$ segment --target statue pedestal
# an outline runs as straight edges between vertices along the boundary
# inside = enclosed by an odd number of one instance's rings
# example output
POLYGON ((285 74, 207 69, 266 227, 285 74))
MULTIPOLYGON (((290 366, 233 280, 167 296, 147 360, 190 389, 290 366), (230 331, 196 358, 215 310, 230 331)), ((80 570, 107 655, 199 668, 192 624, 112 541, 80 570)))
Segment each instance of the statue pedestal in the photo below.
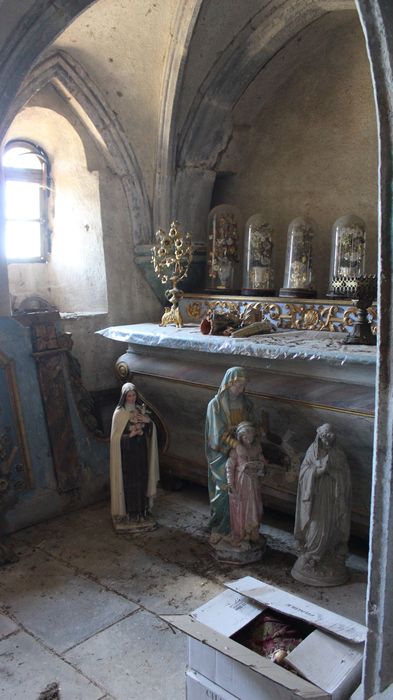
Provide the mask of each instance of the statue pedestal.
POLYGON ((232 544, 229 538, 221 538, 218 543, 214 544, 211 541, 210 544, 214 558, 219 562, 240 565, 244 565, 254 563, 261 560, 266 550, 266 539, 261 535, 259 541, 257 542, 244 541, 238 544, 232 544))
POLYGON ((126 515, 125 517, 113 522, 114 528, 117 533, 122 534, 141 534, 155 530, 158 526, 157 522, 151 517, 147 517, 146 519, 134 520, 128 519, 126 515))
POLYGON ((0 566, 2 566, 11 563, 16 563, 19 559, 8 542, 4 541, 4 539, 0 539, 0 566))
POLYGON ((348 571, 344 564, 336 561, 328 564, 323 562, 311 564, 304 555, 300 555, 290 572, 293 578, 300 582, 311 586, 326 587, 331 587, 341 585, 347 582, 349 577, 348 571))

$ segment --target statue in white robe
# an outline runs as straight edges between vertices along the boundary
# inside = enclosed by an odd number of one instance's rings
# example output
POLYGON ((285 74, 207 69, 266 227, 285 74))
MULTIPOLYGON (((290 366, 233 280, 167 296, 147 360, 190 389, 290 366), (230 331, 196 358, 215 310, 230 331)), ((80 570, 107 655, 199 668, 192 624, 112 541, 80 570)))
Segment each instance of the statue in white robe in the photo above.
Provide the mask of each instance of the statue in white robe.
POLYGON ((157 483, 159 478, 159 469, 156 427, 147 412, 144 404, 139 400, 135 385, 127 382, 122 388, 119 402, 113 414, 110 444, 110 469, 111 513, 115 529, 120 532, 136 532, 154 529, 156 524, 150 512, 156 492, 157 483))
POLYGON ((294 535, 299 545, 300 555, 292 569, 292 577, 308 585, 329 586, 344 583, 348 577, 345 561, 350 530, 351 502, 351 484, 349 467, 344 453, 336 444, 336 436, 333 428, 329 423, 318 427, 315 440, 308 449, 300 469, 294 535))

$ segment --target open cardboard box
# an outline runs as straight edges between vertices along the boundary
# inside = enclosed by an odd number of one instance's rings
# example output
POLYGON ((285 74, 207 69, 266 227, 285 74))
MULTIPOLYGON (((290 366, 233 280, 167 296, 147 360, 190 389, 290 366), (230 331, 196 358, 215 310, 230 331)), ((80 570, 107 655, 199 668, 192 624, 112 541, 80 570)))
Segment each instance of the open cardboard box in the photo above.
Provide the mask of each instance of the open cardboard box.
POLYGON ((308 700, 347 700, 360 683, 366 628, 359 624, 282 590, 251 577, 246 577, 225 585, 228 589, 188 615, 162 617, 170 625, 186 633, 189 638, 189 653, 188 666, 210 682, 241 700, 284 700, 304 698, 308 700), (232 639, 242 629, 261 614, 267 608, 286 615, 290 621, 298 620, 311 626, 312 632, 286 657, 286 661, 299 675, 276 664, 232 639))
POLYGON ((219 687, 214 683, 202 675, 192 669, 188 669, 186 672, 186 686, 187 700, 238 700, 233 694, 219 687))

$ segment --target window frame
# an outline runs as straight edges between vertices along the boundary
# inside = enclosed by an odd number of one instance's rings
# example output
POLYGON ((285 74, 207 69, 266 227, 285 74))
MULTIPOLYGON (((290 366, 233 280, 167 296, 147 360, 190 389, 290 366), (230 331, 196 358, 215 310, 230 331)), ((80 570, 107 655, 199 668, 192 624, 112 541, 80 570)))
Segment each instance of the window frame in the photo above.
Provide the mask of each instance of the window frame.
MULTIPOLYGON (((16 263, 47 263, 51 249, 51 232, 49 228, 49 198, 51 190, 51 167, 49 157, 43 148, 37 144, 27 139, 19 138, 12 139, 5 144, 2 155, 3 156, 11 149, 19 146, 25 148, 31 153, 37 156, 43 163, 41 170, 30 168, 16 168, 9 166, 2 165, 4 181, 38 183, 40 187, 39 212, 39 219, 22 219, 22 221, 39 221, 40 225, 40 255, 33 257, 24 256, 18 257, 6 257, 7 264, 16 263)), ((14 219, 7 219, 5 216, 5 223, 14 219)))

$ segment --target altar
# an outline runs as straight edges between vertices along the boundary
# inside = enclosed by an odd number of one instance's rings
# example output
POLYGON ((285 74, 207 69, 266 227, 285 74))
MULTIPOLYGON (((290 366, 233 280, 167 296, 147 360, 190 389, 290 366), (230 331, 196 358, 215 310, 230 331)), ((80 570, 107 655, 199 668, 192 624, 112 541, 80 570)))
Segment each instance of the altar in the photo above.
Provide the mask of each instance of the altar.
POLYGON ((187 323, 183 328, 148 323, 111 327, 98 332, 106 338, 128 344, 128 350, 117 359, 116 370, 120 379, 133 381, 156 415, 161 433, 160 469, 163 478, 174 477, 202 484, 207 484, 207 469, 204 451, 204 435, 206 408, 209 401, 216 393, 224 373, 228 367, 239 365, 247 369, 249 380, 246 392, 253 402, 264 432, 263 449, 269 464, 263 487, 263 498, 266 505, 285 512, 294 513, 300 464, 318 426, 327 422, 334 426, 339 441, 346 454, 351 468, 353 491, 352 523, 354 532, 365 536, 368 528, 372 460, 376 347, 344 345, 345 334, 323 330, 290 330, 280 328, 268 335, 239 338, 201 334, 198 324, 187 323))

